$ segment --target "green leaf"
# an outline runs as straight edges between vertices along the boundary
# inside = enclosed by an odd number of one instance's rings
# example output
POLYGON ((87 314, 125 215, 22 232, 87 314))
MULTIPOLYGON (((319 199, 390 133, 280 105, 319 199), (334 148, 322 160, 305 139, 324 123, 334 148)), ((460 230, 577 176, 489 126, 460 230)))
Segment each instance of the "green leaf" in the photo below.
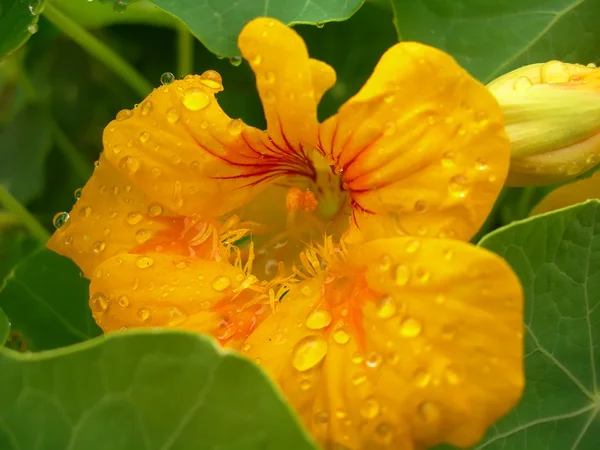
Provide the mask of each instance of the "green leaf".
POLYGON ((471 0, 391 0, 395 10, 398 34, 401 40, 416 40, 443 49, 455 57, 457 61, 475 76, 486 83, 520 66, 557 59, 567 62, 587 63, 600 60, 600 28, 598 24, 600 17, 600 2, 592 0, 497 0, 493 1, 471 0))
POLYGON ((307 450, 315 448, 278 392, 259 368, 236 353, 221 349, 208 337, 191 333, 154 331, 112 334, 67 348, 31 355, 23 355, 4 349, 0 351, 0 447, 4 450, 30 449, 69 450, 197 449, 208 450, 307 450))
POLYGON ((8 338, 10 331, 10 324, 8 318, 1 308, 0 309, 0 347, 4 345, 4 344, 8 338))
POLYGON ((515 409, 495 425, 476 448, 483 449, 538 450, 594 450, 600 441, 600 289, 600 201, 593 200, 578 205, 521 221, 495 231, 483 238, 480 245, 495 252, 505 258, 521 279, 526 297, 524 317, 525 325, 525 354, 526 388, 521 401, 515 409))
POLYGON ((5 286, 0 292, 0 306, 10 318, 13 328, 21 333, 30 350, 44 350, 65 346, 86 340, 102 333, 95 323, 88 305, 88 282, 78 275, 79 271, 71 261, 46 249, 42 249, 23 260, 6 280, 5 286))
POLYGON ((0 60, 22 46, 37 30, 37 23, 39 19, 39 14, 43 8, 45 0, 0 0, 0 60))
POLYGON ((0 184, 4 185, 16 199, 25 204, 31 201, 40 193, 44 183, 44 165, 46 157, 52 146, 51 119, 48 113, 38 105, 30 105, 19 112, 13 120, 0 131, 0 184))
POLYGON ((306 0, 300 1, 278 0, 248 0, 240 4, 228 1, 190 0, 151 0, 154 4, 183 21, 194 35, 212 52, 223 57, 239 55, 239 51, 237 47, 237 38, 244 25, 252 19, 258 17, 270 17, 275 18, 287 24, 323 24, 327 22, 346 20, 359 9, 364 0, 306 0))
POLYGON ((12 215, 0 212, 0 286, 3 286, 3 281, 18 262, 22 258, 33 251, 39 243, 37 239, 31 237, 25 229, 20 227, 20 222, 8 222, 16 219, 12 215))

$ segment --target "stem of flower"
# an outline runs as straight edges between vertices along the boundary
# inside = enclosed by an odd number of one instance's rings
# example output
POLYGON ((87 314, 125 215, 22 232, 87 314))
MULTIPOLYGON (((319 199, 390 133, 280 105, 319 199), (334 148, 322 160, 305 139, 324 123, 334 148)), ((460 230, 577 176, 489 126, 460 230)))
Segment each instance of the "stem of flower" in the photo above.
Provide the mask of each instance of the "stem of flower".
POLYGON ((50 3, 46 2, 44 10, 44 16, 64 33, 76 42, 88 52, 101 61, 112 70, 126 82, 142 97, 146 97, 152 90, 154 86, 123 58, 77 23, 72 20, 50 3))
POLYGON ((0 185, 0 205, 3 205, 5 209, 15 215, 20 221, 29 231, 31 234, 45 244, 50 237, 49 233, 25 207, 17 200, 12 196, 4 186, 0 185))
POLYGON ((90 177, 92 172, 91 167, 80 154, 75 146, 64 132, 58 125, 57 123, 53 123, 53 131, 56 145, 66 159, 81 179, 82 183, 85 183, 90 177))
POLYGON ((179 76, 184 76, 190 74, 193 69, 193 65, 194 37, 189 31, 186 25, 182 22, 180 22, 177 27, 177 71, 179 76))

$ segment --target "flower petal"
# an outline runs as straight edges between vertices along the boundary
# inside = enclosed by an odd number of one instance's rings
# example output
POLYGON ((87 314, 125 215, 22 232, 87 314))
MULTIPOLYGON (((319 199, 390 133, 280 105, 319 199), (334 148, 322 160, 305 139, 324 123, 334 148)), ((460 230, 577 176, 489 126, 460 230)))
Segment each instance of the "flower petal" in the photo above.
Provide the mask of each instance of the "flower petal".
POLYGON ((324 446, 343 445, 349 448, 421 448, 444 442, 459 446, 468 446, 479 440, 487 428, 515 404, 523 389, 522 291, 518 280, 508 265, 496 255, 461 241, 404 237, 374 241, 350 251, 347 266, 329 274, 307 280, 294 287, 282 300, 275 314, 264 321, 245 343, 243 349, 272 375, 318 441, 324 446))
POLYGON ((317 116, 317 105, 324 92, 335 83, 335 71, 325 63, 310 58, 304 41, 296 32, 279 21, 266 18, 258 18, 247 24, 239 35, 238 44, 243 56, 247 59, 256 76, 257 86, 267 121, 267 133, 279 147, 296 154, 301 154, 303 149, 312 149, 316 143, 318 127, 317 116))
POLYGON ((185 258, 164 254, 131 255, 123 254, 109 259, 100 265, 90 285, 90 305, 95 319, 105 332, 116 331, 126 328, 151 327, 163 327, 183 329, 214 335, 222 344, 239 345, 270 310, 269 306, 254 302, 255 293, 247 288, 257 280, 248 276, 240 269, 225 262, 205 261, 195 258, 185 258))
POLYGON ((160 204, 153 201, 142 191, 124 176, 101 156, 92 176, 82 191, 80 196, 69 214, 70 218, 56 231, 48 243, 48 248, 73 260, 89 279, 95 268, 103 261, 115 255, 129 251, 149 241, 158 234, 170 228, 170 222, 177 220, 177 215, 160 204))
MULTIPOLYGON (((489 213, 506 177, 509 163, 509 144, 503 129, 501 110, 492 95, 444 52, 416 43, 400 43, 389 49, 382 57, 370 78, 359 92, 342 106, 337 114, 323 123, 320 129, 320 147, 342 177, 358 211, 362 210, 393 221, 401 234, 439 236, 442 227, 450 227, 457 239, 468 240, 477 231, 489 213)), ((366 215, 356 213, 358 226, 366 215)))
POLYGON ((600 199, 600 171, 597 171, 590 177, 573 182, 560 187, 551 192, 534 207, 531 215, 535 215, 555 210, 573 205, 591 199, 600 199))

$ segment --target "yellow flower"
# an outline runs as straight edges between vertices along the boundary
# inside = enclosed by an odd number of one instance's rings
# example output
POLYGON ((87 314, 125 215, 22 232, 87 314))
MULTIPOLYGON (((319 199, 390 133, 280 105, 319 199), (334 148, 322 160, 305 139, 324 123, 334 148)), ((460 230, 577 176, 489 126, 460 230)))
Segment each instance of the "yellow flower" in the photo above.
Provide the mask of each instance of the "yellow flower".
POLYGON ((517 69, 493 81, 488 87, 498 100, 504 111, 507 132, 511 142, 511 164, 507 184, 514 186, 531 186, 557 183, 573 178, 595 166, 600 158, 600 71, 592 65, 587 67, 577 64, 568 64, 557 61, 541 64, 534 64, 517 69))
POLYGON ((535 206, 531 214, 534 215, 552 211, 583 202, 589 199, 600 199, 600 171, 597 171, 590 177, 573 182, 560 187, 551 192, 535 206))
POLYGON ((239 46, 254 72, 268 123, 264 132, 225 115, 214 98, 223 89, 221 77, 212 70, 159 88, 132 111, 121 111, 105 130, 103 156, 65 224, 54 234, 49 247, 73 259, 90 279, 90 303, 95 319, 106 332, 132 327, 164 326, 210 333, 226 346, 236 348, 264 367, 286 395, 316 439, 326 447, 408 449, 448 442, 462 447, 477 442, 488 426, 513 407, 522 392, 522 292, 517 277, 500 257, 466 243, 483 223, 506 178, 510 149, 502 126, 501 111, 492 95, 443 52, 415 43, 399 43, 385 53, 364 87, 323 124, 317 123, 317 103, 336 79, 332 67, 309 57, 304 42, 294 31, 274 20, 262 18, 249 22, 240 35, 239 46))

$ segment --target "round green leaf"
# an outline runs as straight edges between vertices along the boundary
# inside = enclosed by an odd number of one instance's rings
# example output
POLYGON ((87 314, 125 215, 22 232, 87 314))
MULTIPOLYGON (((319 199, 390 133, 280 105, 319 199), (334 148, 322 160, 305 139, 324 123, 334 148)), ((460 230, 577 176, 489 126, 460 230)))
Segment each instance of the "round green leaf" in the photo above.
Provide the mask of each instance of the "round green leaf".
POLYGON ((598 24, 600 17, 600 2, 593 0, 525 0, 515 1, 475 0, 392 0, 395 11, 398 34, 401 40, 417 40, 442 49, 455 57, 457 61, 479 79, 486 83, 515 68, 532 63, 544 62, 555 59, 571 62, 586 63, 600 60, 600 28, 598 24))
POLYGON ((212 52, 224 57, 239 55, 239 51, 237 47, 237 38, 244 25, 252 19, 258 17, 272 17, 288 24, 322 24, 332 21, 341 21, 347 19, 360 8, 364 0, 309 0, 301 1, 279 0, 245 0, 243 4, 231 1, 187 0, 151 0, 154 4, 183 21, 194 35, 212 52))
POLYGON ((37 23, 39 19, 39 15, 43 9, 45 0, 0 0, 0 60, 22 46, 37 30, 37 23))
POLYGON ((66 348, 41 353, 25 355, 5 349, 0 349, 0 449, 9 450, 42 448, 46 450, 131 450, 135 449, 270 450, 309 450, 315 448, 276 389, 258 367, 236 353, 221 349, 208 337, 192 333, 153 331, 112 334, 66 348))
POLYGON ((0 307, 0 346, 4 345, 4 344, 8 338, 10 331, 10 323, 7 316, 6 315, 2 309, 0 307))
POLYGON ((476 448, 483 449, 538 450, 597 450, 600 436, 600 201, 594 200, 568 208, 521 221, 500 229, 483 238, 480 245, 497 253, 507 260, 521 279, 525 294, 525 352, 526 388, 521 401, 515 409, 495 425, 476 448))
POLYGON ((0 305, 11 319, 13 329, 18 330, 27 343, 28 350, 44 350, 65 346, 98 336, 101 332, 95 323, 88 305, 88 281, 78 275, 79 271, 71 261, 46 249, 42 249, 22 261, 7 278, 4 287, 0 292, 0 305))

